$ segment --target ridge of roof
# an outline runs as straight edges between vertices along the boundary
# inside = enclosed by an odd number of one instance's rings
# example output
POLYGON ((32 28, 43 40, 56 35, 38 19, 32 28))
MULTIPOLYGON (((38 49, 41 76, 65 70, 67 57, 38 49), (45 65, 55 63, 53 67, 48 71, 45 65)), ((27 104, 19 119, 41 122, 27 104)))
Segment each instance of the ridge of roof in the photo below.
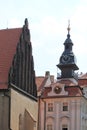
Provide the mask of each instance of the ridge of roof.
POLYGON ((17 27, 19 28, 12 28, 0 29, 0 31, 5 31, 18 29, 22 29, 22 27, 17 27))

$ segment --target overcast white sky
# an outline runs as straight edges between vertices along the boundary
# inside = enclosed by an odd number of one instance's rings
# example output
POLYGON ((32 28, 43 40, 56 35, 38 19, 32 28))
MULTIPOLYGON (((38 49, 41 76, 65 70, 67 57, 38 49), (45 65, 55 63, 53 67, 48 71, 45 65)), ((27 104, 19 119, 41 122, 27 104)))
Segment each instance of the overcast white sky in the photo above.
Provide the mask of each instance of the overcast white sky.
POLYGON ((0 0, 0 29, 20 27, 22 27, 24 23, 24 19, 28 17, 30 31, 31 33, 31 40, 33 48, 34 64, 35 66, 36 76, 41 76, 45 74, 45 71, 50 71, 50 73, 56 76, 58 71, 56 66, 59 62, 60 55, 61 55, 64 49, 64 45, 63 44, 67 36, 67 31, 68 21, 70 18, 70 24, 71 28, 70 35, 71 33, 71 38, 74 44, 73 49, 73 51, 76 56, 77 60, 77 64, 79 68, 79 73, 81 72, 86 73, 87 71, 87 21, 87 0, 6 0, 0 0))

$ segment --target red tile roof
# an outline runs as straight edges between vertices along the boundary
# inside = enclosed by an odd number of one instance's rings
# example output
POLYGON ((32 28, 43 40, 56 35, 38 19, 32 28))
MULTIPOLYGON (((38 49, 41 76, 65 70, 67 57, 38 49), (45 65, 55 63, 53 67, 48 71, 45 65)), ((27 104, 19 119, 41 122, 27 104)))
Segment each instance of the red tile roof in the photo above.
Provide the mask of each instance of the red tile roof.
POLYGON ((78 82, 79 86, 87 86, 87 79, 79 79, 78 82))
POLYGON ((48 94, 52 89, 52 87, 48 87, 47 89, 46 87, 41 96, 42 97, 49 97, 48 94))
POLYGON ((42 76, 38 77, 36 77, 36 80, 37 90, 39 90, 39 88, 41 85, 44 79, 44 77, 42 76))
POLYGON ((81 96, 82 94, 82 93, 81 89, 77 86, 71 86, 73 87, 69 86, 68 87, 67 86, 65 90, 68 91, 68 95, 71 96, 81 96))
MULTIPOLYGON (((65 86, 65 91, 68 92, 68 95, 66 95, 66 97, 69 96, 71 97, 72 96, 82 96, 82 91, 80 87, 78 86, 67 86, 66 88, 65 86)), ((51 90, 52 92, 52 87, 51 86, 46 88, 45 88, 41 97, 44 98, 50 97, 49 95, 48 97, 48 94, 51 90)), ((51 94, 51 97, 55 97, 63 96, 65 95, 59 95, 59 94, 55 96, 54 95, 52 96, 51 94)))
MULTIPOLYGON (((78 84, 78 82, 75 83, 75 81, 74 83, 72 79, 72 81, 68 79, 67 80, 63 79, 61 80, 60 80, 55 83, 53 83, 47 87, 46 86, 43 92, 42 97, 43 98, 47 98, 48 97, 49 99, 50 96, 48 96, 48 93, 53 90, 51 89, 54 88, 56 86, 60 85, 60 88, 62 84, 63 85, 65 86, 65 91, 68 92, 68 95, 65 96, 81 96, 83 95, 82 90, 78 84), (58 85, 58 83, 59 83, 59 84, 58 85)), ((55 95, 52 96, 51 94, 51 97, 56 97, 63 96, 65 95, 60 94, 62 95, 59 94, 57 95, 53 96, 55 95)))
POLYGON ((39 76, 41 77, 36 77, 37 90, 39 91, 43 88, 45 83, 46 83, 47 79, 47 77, 39 76))
POLYGON ((7 89, 8 87, 7 82, 8 84, 8 75, 10 67, 12 63, 12 60, 16 51, 16 47, 18 42, 19 42, 20 35, 22 31, 22 28, 13 28, 15 29, 10 29, 0 30, 0 89, 7 89))
POLYGON ((87 73, 83 74, 82 73, 79 77, 79 79, 87 79, 87 73))

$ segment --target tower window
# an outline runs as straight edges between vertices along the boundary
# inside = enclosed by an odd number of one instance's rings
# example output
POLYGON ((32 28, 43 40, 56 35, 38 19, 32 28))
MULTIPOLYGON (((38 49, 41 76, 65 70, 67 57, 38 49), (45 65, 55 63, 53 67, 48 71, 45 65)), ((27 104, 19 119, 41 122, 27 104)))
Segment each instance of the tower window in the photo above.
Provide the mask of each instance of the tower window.
POLYGON ((69 103, 65 102, 63 104, 63 111, 68 111, 68 104, 69 103))
POLYGON ((51 112, 53 111, 53 103, 48 103, 48 111, 51 112))

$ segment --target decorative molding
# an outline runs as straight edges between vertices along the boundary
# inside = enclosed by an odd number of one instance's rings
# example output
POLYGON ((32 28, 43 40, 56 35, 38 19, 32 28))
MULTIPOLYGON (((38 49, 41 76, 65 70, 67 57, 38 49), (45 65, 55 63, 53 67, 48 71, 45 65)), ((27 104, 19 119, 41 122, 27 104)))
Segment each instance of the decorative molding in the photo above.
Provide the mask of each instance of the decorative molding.
POLYGON ((65 91, 65 85, 64 84, 60 84, 58 83, 53 86, 52 87, 52 91, 48 93, 48 96, 55 96, 68 95, 68 93, 69 92, 65 91), (55 89, 57 86, 62 90, 58 93, 55 92, 55 89))

